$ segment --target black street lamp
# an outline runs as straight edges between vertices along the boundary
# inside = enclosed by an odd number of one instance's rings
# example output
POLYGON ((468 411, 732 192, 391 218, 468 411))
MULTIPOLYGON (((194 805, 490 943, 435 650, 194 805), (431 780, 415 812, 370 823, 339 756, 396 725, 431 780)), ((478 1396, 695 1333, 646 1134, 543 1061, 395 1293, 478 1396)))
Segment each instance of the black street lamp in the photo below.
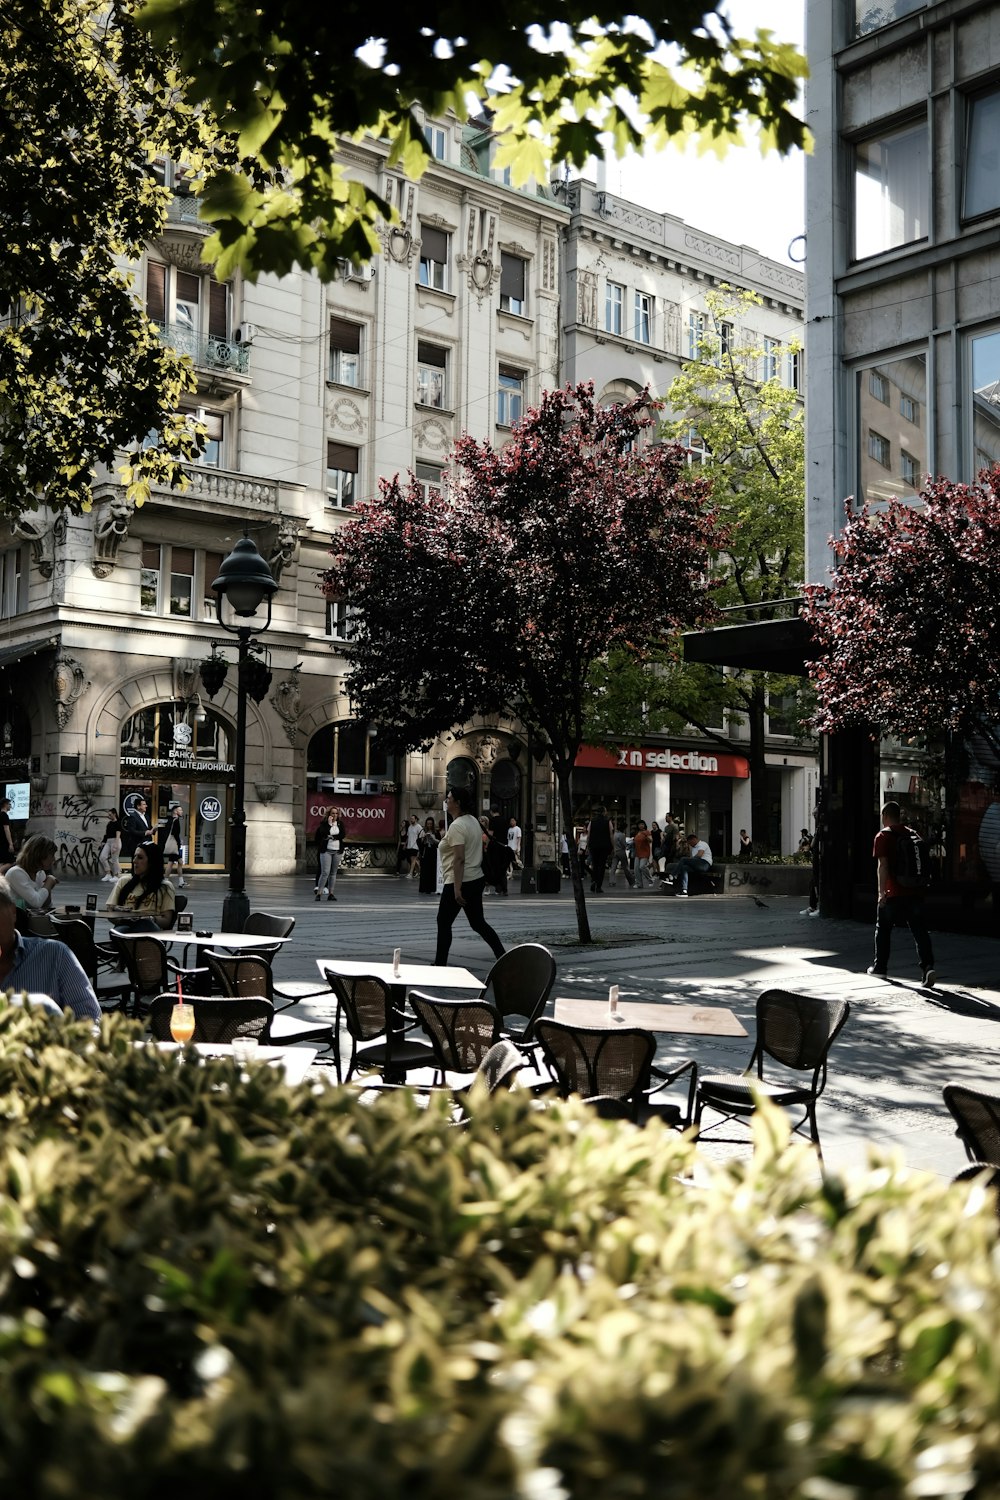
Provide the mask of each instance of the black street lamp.
POLYGON ((267 629, 271 622, 272 597, 278 587, 265 560, 250 537, 244 534, 221 564, 219 577, 210 585, 216 597, 216 611, 219 625, 238 640, 237 724, 236 730, 234 803, 231 820, 229 893, 224 902, 222 923, 225 931, 241 931, 249 912, 249 901, 245 891, 246 861, 246 818, 244 802, 248 681, 248 667, 256 662, 249 652, 257 643, 254 637, 267 629), (251 618, 265 601, 267 608, 264 622, 237 623, 251 618), (227 623, 223 616, 224 599, 237 620, 236 624, 227 623))

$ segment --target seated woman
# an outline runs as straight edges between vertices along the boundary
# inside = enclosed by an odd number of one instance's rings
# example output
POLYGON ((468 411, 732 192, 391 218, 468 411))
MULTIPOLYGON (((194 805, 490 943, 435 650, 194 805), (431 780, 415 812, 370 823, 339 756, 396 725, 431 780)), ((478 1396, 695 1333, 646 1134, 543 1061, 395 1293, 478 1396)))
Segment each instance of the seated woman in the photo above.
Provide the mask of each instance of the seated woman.
POLYGON ((9 868, 6 877, 17 906, 30 911, 49 911, 52 905, 52 892, 59 880, 51 873, 57 852, 57 845, 45 836, 37 834, 26 839, 14 865, 9 868))
POLYGON ((174 888, 164 876, 164 860, 162 851, 153 843, 143 843, 133 852, 132 873, 119 879, 109 894, 105 910, 110 914, 124 919, 113 924, 130 931, 169 929, 173 924, 176 908, 174 888))

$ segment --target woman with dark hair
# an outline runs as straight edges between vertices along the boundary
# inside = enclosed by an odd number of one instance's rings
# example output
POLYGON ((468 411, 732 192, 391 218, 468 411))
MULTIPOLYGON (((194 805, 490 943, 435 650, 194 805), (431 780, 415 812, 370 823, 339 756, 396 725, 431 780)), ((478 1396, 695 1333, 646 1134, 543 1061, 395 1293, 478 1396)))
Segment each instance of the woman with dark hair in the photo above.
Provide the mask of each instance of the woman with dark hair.
POLYGON ((459 911, 464 910, 470 927, 486 941, 497 958, 505 952, 502 941, 486 920, 483 911, 483 894, 486 883, 482 868, 483 846, 483 831, 473 812, 473 793, 468 787, 449 788, 446 807, 453 819, 440 844, 444 883, 437 916, 437 942, 435 965, 446 965, 450 951, 452 928, 459 911))
POLYGON ((116 918, 122 917, 129 920, 117 921, 114 925, 136 931, 171 928, 175 917, 175 892, 170 882, 165 879, 163 853, 153 842, 138 845, 133 855, 132 874, 121 877, 110 892, 105 910, 116 918))
POLYGON ((434 816, 428 816, 425 820, 420 836, 420 878, 418 890, 422 894, 433 894, 436 890, 438 838, 434 816))

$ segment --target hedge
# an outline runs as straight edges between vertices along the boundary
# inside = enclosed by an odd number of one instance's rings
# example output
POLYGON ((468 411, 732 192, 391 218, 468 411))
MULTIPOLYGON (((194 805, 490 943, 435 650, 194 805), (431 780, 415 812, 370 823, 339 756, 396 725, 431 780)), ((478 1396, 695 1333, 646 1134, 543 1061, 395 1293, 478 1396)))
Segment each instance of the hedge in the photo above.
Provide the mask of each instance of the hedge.
POLYGON ((652 1495, 695 1499, 987 1496, 1000 1492, 1000 1394, 996 1220, 982 1188, 952 1188, 888 1162, 850 1181, 820 1178, 808 1147, 792 1146, 777 1116, 762 1118, 754 1156, 714 1169, 702 1162, 691 1185, 692 1145, 660 1128, 597 1120, 578 1101, 539 1110, 525 1097, 476 1098, 471 1125, 458 1129, 443 1095, 423 1108, 404 1090, 364 1104, 353 1091, 311 1084, 290 1089, 267 1067, 242 1076, 228 1060, 204 1065, 135 1045, 136 1028, 115 1018, 101 1031, 0 1007, 0 1494, 56 1500, 235 1497, 449 1500, 623 1500, 652 1495))

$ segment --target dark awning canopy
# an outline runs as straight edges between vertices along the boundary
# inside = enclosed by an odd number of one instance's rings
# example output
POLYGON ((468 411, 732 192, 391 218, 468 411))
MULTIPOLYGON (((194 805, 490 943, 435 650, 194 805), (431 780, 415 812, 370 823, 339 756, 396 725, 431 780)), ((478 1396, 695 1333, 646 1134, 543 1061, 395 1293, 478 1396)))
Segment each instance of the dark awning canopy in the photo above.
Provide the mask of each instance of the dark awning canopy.
POLYGON ((798 616, 791 618, 723 626, 703 631, 687 633, 683 636, 685 660, 718 666, 725 666, 745 670, 759 670, 806 676, 806 662, 815 658, 815 646, 807 622, 798 616))
POLYGON ((47 650, 54 649, 57 644, 56 638, 51 637, 42 640, 4 646, 0 646, 0 670, 7 666, 47 650))

